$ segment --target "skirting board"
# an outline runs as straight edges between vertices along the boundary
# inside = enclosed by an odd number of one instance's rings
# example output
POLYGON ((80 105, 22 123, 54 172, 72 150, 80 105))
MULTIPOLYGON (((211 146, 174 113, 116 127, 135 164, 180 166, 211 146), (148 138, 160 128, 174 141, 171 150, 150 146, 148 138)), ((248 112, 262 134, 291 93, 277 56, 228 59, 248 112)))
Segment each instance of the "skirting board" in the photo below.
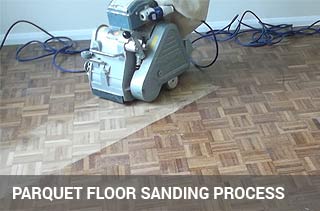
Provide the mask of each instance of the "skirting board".
MULTIPOLYGON (((320 16, 301 16, 297 17, 293 17, 273 18, 262 18, 262 22, 275 25, 284 24, 291 24, 295 27, 308 26, 319 20, 320 20, 320 16)), ((221 29, 228 25, 228 23, 229 25, 231 20, 227 21, 210 21, 207 23, 215 29, 221 29)), ((254 27, 259 27, 260 25, 256 19, 247 19, 246 18, 245 23, 254 27)), ((198 31, 203 32, 208 31, 208 29, 205 25, 201 25, 198 29, 198 31)), ((233 24, 233 29, 235 29, 235 27, 238 22, 238 21, 233 24)))
MULTIPOLYGON (((320 16, 302 16, 300 17, 295 17, 275 18, 271 18, 261 19, 265 22, 271 24, 292 24, 297 27, 302 26, 306 26, 311 24, 318 20, 320 20, 320 16)), ((41 32, 31 32, 29 33, 13 33, 9 35, 7 39, 5 44, 8 45, 23 44, 31 40, 46 40, 47 36, 41 32)), ((74 30, 56 31, 49 32, 56 36, 67 36, 75 40, 90 40, 91 36, 94 29, 82 29, 78 30, 74 30)), ((216 29, 221 29, 230 23, 230 20, 226 21, 208 21, 208 23, 216 29)), ((259 26, 256 20, 252 19, 249 19, 245 22, 253 26, 259 26)), ((201 32, 208 31, 207 27, 202 25, 197 30, 201 32)), ((1 41, 5 35, 1 34, 1 41)), ((41 26, 44 27, 46 26, 41 26)))
MULTIPOLYGON (((48 35, 47 35, 42 32, 32 32, 28 33, 10 33, 5 43, 5 45, 17 45, 26 43, 32 40, 45 40, 49 38, 48 35)), ((91 39, 92 31, 93 33, 94 29, 82 29, 78 30, 74 30, 56 31, 50 31, 51 34, 55 36, 64 36, 69 37, 75 40, 87 40, 91 39)), ((1 41, 3 40, 4 34, 2 34, 1 37, 1 41)), ((43 27, 45 30, 45 26, 40 26, 43 27)))

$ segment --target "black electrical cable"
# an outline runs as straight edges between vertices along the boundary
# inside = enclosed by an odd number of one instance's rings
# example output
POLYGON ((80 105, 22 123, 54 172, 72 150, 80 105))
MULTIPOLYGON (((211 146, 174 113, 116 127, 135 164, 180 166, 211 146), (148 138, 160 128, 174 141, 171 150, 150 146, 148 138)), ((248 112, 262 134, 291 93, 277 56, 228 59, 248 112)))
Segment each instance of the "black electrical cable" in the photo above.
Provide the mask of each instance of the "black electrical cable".
MULTIPOLYGON (((194 44, 200 40, 202 39, 211 37, 214 40, 216 48, 216 53, 214 59, 207 65, 202 65, 198 64, 193 61, 192 62, 195 66, 196 67, 202 69, 208 68, 212 66, 217 60, 219 56, 219 46, 217 38, 215 34, 215 33, 208 34, 204 35, 196 31, 195 32, 200 35, 201 35, 200 37, 192 41, 192 44, 194 44)), ((202 23, 206 25, 210 30, 210 31, 214 31, 212 27, 207 23, 203 19, 202 23)))
POLYGON ((2 41, 0 46, 0 50, 2 49, 8 36, 11 31, 17 24, 22 23, 30 24, 44 33, 50 37, 50 38, 44 41, 44 42, 36 40, 30 41, 18 48, 16 52, 16 60, 20 62, 27 62, 36 60, 50 56, 53 56, 52 61, 52 65, 56 68, 62 72, 75 73, 86 72, 82 70, 81 71, 77 70, 69 70, 64 68, 57 64, 57 57, 61 54, 69 55, 73 55, 77 54, 89 49, 76 50, 76 42, 71 39, 72 38, 60 36, 55 36, 47 31, 36 24, 29 21, 23 20, 19 20, 10 26, 5 35, 2 41), (24 49, 32 44, 39 44, 44 52, 42 55, 25 58, 22 58, 21 55, 24 49), (63 47, 55 48, 50 44, 54 42, 58 42, 63 47))

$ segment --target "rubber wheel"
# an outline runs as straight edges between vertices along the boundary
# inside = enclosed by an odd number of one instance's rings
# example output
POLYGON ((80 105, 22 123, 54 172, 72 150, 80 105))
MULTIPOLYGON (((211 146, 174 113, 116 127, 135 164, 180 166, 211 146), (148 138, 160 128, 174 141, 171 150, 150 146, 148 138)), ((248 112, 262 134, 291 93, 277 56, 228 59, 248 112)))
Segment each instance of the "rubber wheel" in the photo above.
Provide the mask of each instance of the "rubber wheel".
POLYGON ((177 77, 174 78, 168 81, 165 85, 166 89, 171 90, 175 89, 178 85, 179 81, 179 78, 177 77))

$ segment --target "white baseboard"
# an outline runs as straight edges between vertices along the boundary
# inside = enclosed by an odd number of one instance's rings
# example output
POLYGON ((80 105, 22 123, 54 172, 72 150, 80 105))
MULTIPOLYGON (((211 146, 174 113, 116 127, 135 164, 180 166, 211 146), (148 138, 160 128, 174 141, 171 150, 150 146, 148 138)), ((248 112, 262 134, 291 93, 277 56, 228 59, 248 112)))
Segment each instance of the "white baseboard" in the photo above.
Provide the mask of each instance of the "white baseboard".
MULTIPOLYGON (((41 32, 32 32, 28 33, 15 33, 9 34, 9 35, 5 43, 5 45, 17 45, 26 43, 32 40, 39 40, 43 41, 49 38, 47 35, 41 32)), ((55 36, 66 36, 71 38, 74 40, 87 40, 91 39, 91 36, 94 29, 81 29, 79 30, 75 30, 55 31, 51 31, 50 33, 55 36)), ((1 37, 1 42, 4 36, 4 34, 3 33, 0 37, 1 37)))
MULTIPOLYGON (((292 24, 297 27, 302 26, 306 26, 311 24, 318 20, 320 20, 320 16, 299 16, 301 17, 296 17, 274 18, 270 18, 262 19, 262 21, 267 23, 274 24, 292 24)), ((10 45, 23 44, 31 40, 46 40, 47 36, 41 32, 31 32, 29 33, 13 33, 9 35, 6 41, 5 45, 10 45)), ((49 32, 56 36, 66 36, 71 38, 75 40, 87 40, 91 39, 91 34, 94 29, 82 29, 78 30, 74 30, 56 31, 49 32)), ((229 24, 231 20, 225 21, 208 21, 208 23, 216 29, 220 29, 224 27, 229 24)), ((252 19, 245 20, 245 22, 253 26, 259 26, 256 20, 252 19)), ((197 29, 201 32, 208 31, 206 26, 202 25, 197 29)), ((1 41, 5 35, 1 34, 1 41)))
MULTIPOLYGON (((292 17, 272 18, 266 18, 262 19, 263 22, 275 25, 284 24, 293 24, 294 27, 307 26, 308 26, 319 20, 320 20, 320 16, 300 16, 298 17, 292 17)), ((208 21, 208 24, 216 29, 221 29, 230 24, 231 19, 227 21, 208 21)), ((254 27, 259 27, 258 21, 255 19, 246 19, 244 22, 254 27)), ((198 29, 198 31, 203 32, 208 31, 208 29, 205 25, 201 25, 198 29)), ((232 26, 234 27, 239 22, 237 22, 232 26)))

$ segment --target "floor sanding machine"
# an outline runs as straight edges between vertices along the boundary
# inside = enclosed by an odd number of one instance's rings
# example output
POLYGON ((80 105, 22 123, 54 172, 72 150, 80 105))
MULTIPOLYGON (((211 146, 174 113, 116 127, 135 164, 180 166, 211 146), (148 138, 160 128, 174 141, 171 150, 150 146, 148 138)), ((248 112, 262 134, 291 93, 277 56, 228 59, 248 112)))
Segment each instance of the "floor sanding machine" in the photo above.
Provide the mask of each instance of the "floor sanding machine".
POLYGON ((155 100, 164 86, 170 89, 174 89, 178 84, 178 78, 182 74, 190 67, 190 56, 192 49, 190 41, 185 36, 201 24, 200 19, 207 17, 208 2, 203 0, 194 1, 194 7, 188 8, 185 7, 186 2, 174 0, 114 0, 110 2, 107 11, 107 20, 108 25, 102 25, 94 31, 89 51, 82 52, 82 56, 86 61, 84 67, 88 75, 91 88, 94 94, 105 99, 120 103, 124 103, 139 100, 150 102, 155 100))

